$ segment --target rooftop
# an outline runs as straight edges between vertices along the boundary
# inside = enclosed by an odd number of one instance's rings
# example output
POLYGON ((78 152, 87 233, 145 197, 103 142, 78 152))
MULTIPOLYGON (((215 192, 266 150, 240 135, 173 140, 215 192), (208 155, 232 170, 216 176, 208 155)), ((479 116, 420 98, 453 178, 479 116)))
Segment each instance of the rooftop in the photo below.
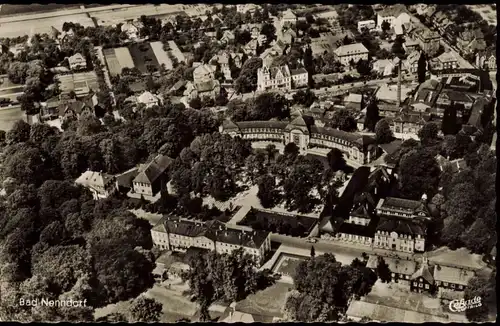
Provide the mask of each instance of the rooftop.
POLYGON ((379 16, 383 17, 387 17, 391 16, 396 18, 403 13, 408 13, 408 12, 405 5, 401 4, 397 4, 395 5, 386 7, 379 12, 378 13, 379 16))
POLYGON ((145 183, 150 184, 154 182, 161 174, 163 174, 168 167, 173 161, 170 157, 162 155, 157 155, 152 161, 147 164, 140 165, 138 170, 139 172, 133 181, 137 183, 145 183))
POLYGON ((410 235, 414 237, 418 235, 425 235, 425 228, 421 225, 410 220, 394 218, 382 218, 381 221, 377 227, 377 231, 394 232, 398 234, 403 234, 410 235))
MULTIPOLYGON (((396 258, 388 257, 384 257, 384 261, 388 264, 390 272, 406 275, 412 275, 416 272, 417 264, 414 260, 408 260, 396 258)), ((378 265, 378 256, 374 255, 369 257, 366 267, 373 269, 376 269, 378 265)))
POLYGON ((369 52, 366 48, 362 43, 353 43, 355 44, 344 45, 337 48, 334 52, 337 56, 344 56, 354 54, 367 53, 369 52))
POLYGON ((436 265, 434 269, 434 280, 444 282, 462 285, 467 286, 470 279, 474 277, 474 272, 452 267, 436 265))
POLYGON ((75 182, 75 183, 88 187, 95 187, 95 186, 104 188, 105 187, 112 181, 114 177, 105 173, 99 172, 89 171, 85 171, 75 182))

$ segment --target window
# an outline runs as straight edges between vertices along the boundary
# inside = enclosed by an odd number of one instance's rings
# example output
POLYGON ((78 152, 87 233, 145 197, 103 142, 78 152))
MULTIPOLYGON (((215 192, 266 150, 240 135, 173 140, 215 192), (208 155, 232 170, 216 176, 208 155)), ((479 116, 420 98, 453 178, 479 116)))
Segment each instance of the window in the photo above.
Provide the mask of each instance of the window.
POLYGON ((463 285, 458 285, 458 287, 461 291, 463 289, 463 285))
POLYGON ((417 286, 417 282, 413 282, 413 285, 416 286, 417 286))
POLYGON ((419 288, 422 288, 423 286, 423 284, 421 283, 419 283, 419 288))
POLYGON ((451 284, 451 288, 455 288, 455 284, 451 284))
POLYGON ((425 287, 425 289, 429 289, 429 284, 426 284, 425 287))
POLYGON ((448 286, 448 283, 446 282, 444 282, 444 286, 448 286))

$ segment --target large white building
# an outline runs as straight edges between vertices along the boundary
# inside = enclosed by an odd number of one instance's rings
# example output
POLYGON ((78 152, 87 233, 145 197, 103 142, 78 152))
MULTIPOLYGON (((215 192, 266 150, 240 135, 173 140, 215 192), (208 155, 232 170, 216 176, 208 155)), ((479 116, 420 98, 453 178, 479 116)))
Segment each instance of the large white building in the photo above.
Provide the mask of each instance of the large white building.
POLYGON ((377 13, 377 29, 380 30, 382 29, 382 25, 385 21, 389 23, 391 29, 400 29, 405 24, 410 23, 411 17, 408 12, 405 5, 401 4, 397 4, 395 5, 387 7, 377 13))
POLYGON ((366 48, 362 43, 356 43, 354 44, 344 45, 337 48, 334 52, 335 56, 340 63, 347 66, 352 61, 356 63, 360 60, 368 60, 368 56, 369 52, 366 48))
POLYGON ((157 225, 152 228, 151 233, 154 245, 161 249, 176 251, 184 251, 192 247, 215 251, 220 254, 229 254, 235 250, 242 248, 244 252, 253 257, 256 262, 262 263, 266 253, 270 251, 271 247, 270 233, 262 231, 246 231, 230 227, 220 222, 215 220, 204 223, 171 216, 165 216, 157 225))
POLYGON ((278 67, 272 67, 264 66, 258 69, 257 76, 257 91, 264 91, 268 90, 277 89, 292 90, 292 78, 288 65, 278 67))

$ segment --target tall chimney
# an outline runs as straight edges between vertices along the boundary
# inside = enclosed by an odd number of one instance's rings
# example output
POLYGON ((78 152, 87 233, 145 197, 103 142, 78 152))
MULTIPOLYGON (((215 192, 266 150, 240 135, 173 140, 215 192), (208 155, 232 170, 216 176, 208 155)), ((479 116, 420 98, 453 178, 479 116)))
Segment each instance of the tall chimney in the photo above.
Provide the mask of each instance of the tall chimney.
POLYGON ((397 91, 397 103, 398 109, 401 105, 401 60, 398 60, 398 74, 397 91))

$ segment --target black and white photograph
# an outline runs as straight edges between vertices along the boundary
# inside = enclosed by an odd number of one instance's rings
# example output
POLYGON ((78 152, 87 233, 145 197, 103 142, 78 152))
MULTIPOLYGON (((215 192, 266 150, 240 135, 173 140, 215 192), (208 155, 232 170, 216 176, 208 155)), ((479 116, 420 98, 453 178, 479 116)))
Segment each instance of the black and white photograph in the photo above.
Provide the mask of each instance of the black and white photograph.
POLYGON ((409 3, 405 4, 293 3, 144 3, 140 4, 56 3, 0 4, 0 323, 49 323, 142 322, 153 323, 312 323, 495 323, 497 314, 496 273, 497 239, 496 186, 497 101, 497 12, 495 4, 409 3))

